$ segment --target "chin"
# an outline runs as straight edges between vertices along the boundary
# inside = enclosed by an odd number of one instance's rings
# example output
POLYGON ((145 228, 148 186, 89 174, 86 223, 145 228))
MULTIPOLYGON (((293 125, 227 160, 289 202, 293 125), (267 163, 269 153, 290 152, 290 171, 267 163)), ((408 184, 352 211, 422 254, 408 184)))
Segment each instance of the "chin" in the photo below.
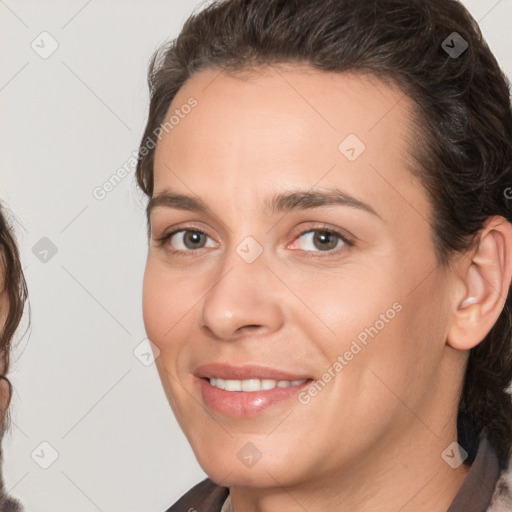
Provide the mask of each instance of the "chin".
POLYGON ((249 442, 234 442, 233 447, 224 445, 220 449, 204 451, 202 447, 202 453, 195 452, 198 462, 203 470, 213 482, 224 487, 250 487, 261 488, 274 487, 280 485, 294 485, 302 480, 300 473, 304 468, 299 464, 290 465, 289 461, 294 459, 283 453, 279 453, 273 450, 272 456, 267 458, 263 455, 257 460, 258 454, 249 442))
POLYGON ((260 467, 259 469, 253 468, 241 468, 234 465, 221 465, 217 464, 214 466, 201 466, 209 478, 215 483, 224 487, 244 487, 263 488, 276 487, 278 483, 283 484, 288 482, 283 482, 284 478, 282 474, 276 470, 260 467))

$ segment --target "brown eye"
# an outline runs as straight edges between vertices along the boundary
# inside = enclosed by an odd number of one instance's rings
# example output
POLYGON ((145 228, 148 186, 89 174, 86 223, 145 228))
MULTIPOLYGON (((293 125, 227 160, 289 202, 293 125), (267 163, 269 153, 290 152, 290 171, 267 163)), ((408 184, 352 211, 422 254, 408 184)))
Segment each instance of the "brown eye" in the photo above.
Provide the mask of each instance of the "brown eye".
POLYGON ((325 230, 320 230, 311 230, 301 233, 297 239, 298 242, 301 239, 307 240, 299 248, 306 251, 323 252, 331 251, 349 243, 347 242, 341 234, 333 231, 325 230))
POLYGON ((182 230, 174 233, 170 236, 169 243, 171 243, 173 239, 177 239, 178 247, 175 249, 181 250, 185 250, 189 249, 191 250, 203 248, 207 238, 208 238, 204 232, 193 230, 182 230))
POLYGON ((336 248, 339 240, 339 236, 334 233, 325 231, 317 231, 313 238, 313 243, 322 250, 330 250, 336 248))

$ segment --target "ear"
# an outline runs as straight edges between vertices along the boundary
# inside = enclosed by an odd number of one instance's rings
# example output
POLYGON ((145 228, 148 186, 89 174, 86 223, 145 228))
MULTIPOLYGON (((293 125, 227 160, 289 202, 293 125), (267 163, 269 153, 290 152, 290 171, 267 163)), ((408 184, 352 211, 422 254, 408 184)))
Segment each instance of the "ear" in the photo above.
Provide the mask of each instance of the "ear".
POLYGON ((488 219, 478 238, 478 245, 456 263, 457 269, 460 278, 454 295, 454 311, 447 338, 447 343, 452 347, 459 350, 469 350, 482 341, 497 321, 503 309, 509 290, 512 278, 512 225, 502 217, 495 216, 488 219))

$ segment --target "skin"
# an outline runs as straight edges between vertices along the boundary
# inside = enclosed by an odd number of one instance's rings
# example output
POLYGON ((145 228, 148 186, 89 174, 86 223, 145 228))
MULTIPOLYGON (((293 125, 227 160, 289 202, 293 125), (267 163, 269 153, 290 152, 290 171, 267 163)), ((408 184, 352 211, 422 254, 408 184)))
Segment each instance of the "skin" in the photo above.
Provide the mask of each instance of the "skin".
POLYGON ((497 220, 485 231, 483 252, 477 248, 445 268, 438 265, 428 221, 432 209, 422 185, 410 170, 409 143, 419 141, 414 135, 410 99, 388 84, 368 76, 320 72, 309 67, 289 64, 266 68, 242 77, 211 70, 198 71, 180 90, 169 108, 169 115, 193 96, 199 105, 156 145, 154 196, 167 190, 200 197, 209 208, 207 215, 158 205, 150 212, 151 234, 144 280, 143 313, 148 336, 160 351, 156 363, 169 403, 203 470, 218 484, 229 487, 235 512, 348 510, 355 511, 446 511, 468 471, 465 464, 453 470, 440 455, 455 440, 458 394, 470 348, 480 342, 498 317, 506 294, 500 292, 510 281, 510 225, 497 220), (306 406, 293 399, 273 405, 254 417, 241 419, 216 413, 204 405, 193 370, 200 364, 223 361, 234 365, 259 364, 321 378, 363 329, 373 325, 397 301, 403 308, 306 406), (266 198, 295 189, 322 191, 335 186, 370 206, 376 214, 342 204, 265 215, 263 207, 266 198), (352 247, 335 236, 329 251, 303 231, 334 229, 351 236, 352 247), (348 134, 356 134, 367 149, 352 163, 337 148, 348 134), (249 235, 261 245, 263 253, 250 265, 240 257, 235 248, 249 235), (181 231, 161 247, 155 240, 170 231, 199 228, 208 234, 188 247, 181 231), (249 441, 263 454, 250 469, 240 462, 236 454, 249 441), (469 306, 460 306, 470 295, 476 300, 469 306))

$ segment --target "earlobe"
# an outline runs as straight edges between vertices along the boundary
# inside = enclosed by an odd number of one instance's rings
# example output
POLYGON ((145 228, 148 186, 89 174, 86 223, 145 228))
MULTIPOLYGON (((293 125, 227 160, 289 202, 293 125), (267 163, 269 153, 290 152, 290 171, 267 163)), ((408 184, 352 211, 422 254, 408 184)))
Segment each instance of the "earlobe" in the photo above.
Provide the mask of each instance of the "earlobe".
POLYGON ((485 228, 481 231, 477 247, 472 250, 472 259, 461 258, 458 264, 463 283, 462 289, 464 293, 455 297, 454 312, 447 339, 447 343, 453 348, 460 350, 469 350, 482 341, 486 336, 498 319, 503 309, 509 290, 512 277, 512 225, 502 217, 493 217, 488 220, 485 228))

